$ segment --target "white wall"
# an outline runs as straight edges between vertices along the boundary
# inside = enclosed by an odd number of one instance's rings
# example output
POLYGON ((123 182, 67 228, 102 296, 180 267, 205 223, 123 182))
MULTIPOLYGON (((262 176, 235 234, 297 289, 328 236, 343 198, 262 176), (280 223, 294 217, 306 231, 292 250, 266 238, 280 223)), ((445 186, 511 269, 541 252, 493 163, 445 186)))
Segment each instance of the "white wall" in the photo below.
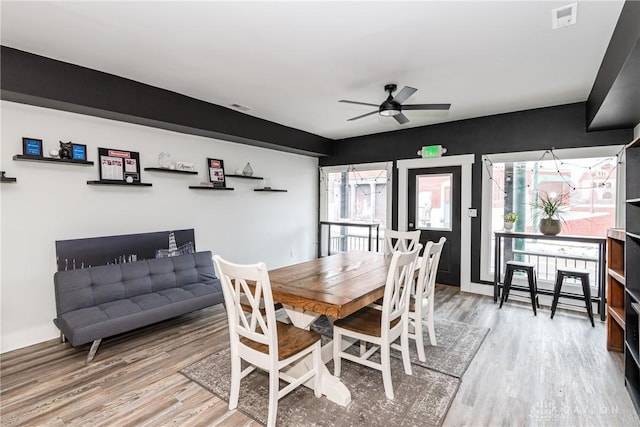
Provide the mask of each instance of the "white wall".
POLYGON ((211 250, 237 262, 264 261, 272 268, 314 258, 317 223, 317 180, 318 160, 314 158, 82 115, 1 101, 1 121, 0 168, 7 176, 18 178, 15 184, 1 184, 0 209, 0 265, 1 353, 56 337, 59 333, 51 321, 56 315, 52 276, 56 269, 55 241, 70 239, 191 228, 195 229, 197 250, 211 250), (152 187, 88 186, 85 181, 99 179, 97 147, 114 148, 141 152, 141 167, 156 167, 159 152, 169 152, 173 160, 192 161, 199 172, 198 176, 142 171, 142 181, 153 183, 152 187), (22 153, 22 140, 25 136, 44 140, 44 153, 59 146, 58 140, 87 144, 88 158, 96 163, 90 167, 17 161, 12 160, 13 155, 22 153), (226 174, 250 162, 256 175, 270 178, 272 188, 287 188, 287 193, 254 192, 260 181, 229 178, 227 184, 236 191, 191 190, 187 187, 207 180, 206 157, 224 159, 226 174))

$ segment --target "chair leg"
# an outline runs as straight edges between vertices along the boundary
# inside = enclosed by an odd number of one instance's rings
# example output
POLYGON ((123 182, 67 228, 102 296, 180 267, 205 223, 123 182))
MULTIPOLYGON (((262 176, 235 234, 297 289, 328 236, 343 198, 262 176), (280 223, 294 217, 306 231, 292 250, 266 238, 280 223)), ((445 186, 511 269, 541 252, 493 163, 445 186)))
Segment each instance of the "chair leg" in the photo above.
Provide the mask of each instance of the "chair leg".
POLYGON ((499 308, 502 308, 504 302, 508 299, 508 295, 513 275, 513 271, 512 269, 508 269, 505 275, 505 280, 503 286, 499 308))
POLYGON ((276 423, 277 415, 278 402, 279 384, 279 375, 277 370, 272 370, 269 374, 269 403, 268 412, 267 427, 275 427, 276 423))
POLYGON ((229 402, 229 409, 232 410, 236 408, 238 404, 240 386, 241 378, 241 361, 239 357, 235 355, 231 355, 231 386, 229 402))
POLYGON ((333 351, 334 375, 335 376, 340 378, 341 370, 341 361, 340 354, 342 342, 341 341, 341 335, 337 332, 337 328, 334 327, 333 351))
POLYGON ((427 324, 430 340, 431 345, 435 347, 436 346, 437 346, 435 330, 434 323, 434 318, 432 313, 430 313, 427 317, 427 324))
POLYGON ((551 319, 553 319, 557 306, 559 298, 559 296, 564 276, 561 274, 557 274, 556 281, 556 282, 554 286, 554 293, 552 305, 551 310, 551 319))
POLYGON ((595 325, 593 315, 593 310, 591 302, 590 284, 588 277, 584 278, 581 278, 582 288, 583 286, 583 293, 585 298, 586 308, 593 328, 595 325))
POLYGON ((313 363, 315 372, 314 379, 314 394, 317 398, 321 397, 321 382, 322 352, 321 342, 320 341, 315 344, 315 348, 313 351, 313 363))
MULTIPOLYGON (((409 348, 408 325, 408 321, 407 321, 401 335, 401 349, 404 368, 406 375, 412 375, 411 364, 410 359, 409 348)), ((422 336, 421 329, 420 327, 420 336, 422 336)), ((424 350, 424 346, 422 346, 423 352, 424 350)))
POLYGON ((527 271, 528 281, 531 300, 531 303, 533 308, 534 316, 537 316, 536 301, 536 297, 537 295, 535 290, 534 275, 535 273, 532 271, 527 271))
POLYGON ((423 362, 427 361, 424 348, 423 327, 421 316, 419 317, 416 311, 416 317, 413 322, 414 328, 414 332, 416 347, 418 355, 418 359, 423 362))
POLYGON ((384 344, 381 348, 381 365, 382 369, 383 383, 385 391, 385 394, 388 399, 393 400, 394 396, 392 382, 391 378, 390 359, 390 346, 384 344))

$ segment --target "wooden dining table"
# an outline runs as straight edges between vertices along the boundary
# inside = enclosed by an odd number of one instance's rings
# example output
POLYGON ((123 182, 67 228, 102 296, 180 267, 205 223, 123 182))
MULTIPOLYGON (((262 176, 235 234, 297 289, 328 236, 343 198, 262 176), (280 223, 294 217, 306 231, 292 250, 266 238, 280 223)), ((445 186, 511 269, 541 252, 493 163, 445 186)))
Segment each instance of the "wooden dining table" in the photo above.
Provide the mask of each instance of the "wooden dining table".
MULTIPOLYGON (((271 270, 269 274, 274 301, 280 302, 285 309, 292 323, 297 327, 307 329, 320 315, 325 315, 331 319, 341 319, 383 297, 386 279, 391 257, 376 252, 350 251, 271 270)), ((351 400, 350 393, 346 386, 323 365, 321 375, 322 393, 330 400, 343 406, 348 405, 351 400)), ((312 366, 310 357, 291 367, 287 373, 296 377, 312 366)), ((323 345, 323 362, 328 362, 332 357, 333 341, 323 345)), ((345 347, 351 345, 346 342, 345 347)))

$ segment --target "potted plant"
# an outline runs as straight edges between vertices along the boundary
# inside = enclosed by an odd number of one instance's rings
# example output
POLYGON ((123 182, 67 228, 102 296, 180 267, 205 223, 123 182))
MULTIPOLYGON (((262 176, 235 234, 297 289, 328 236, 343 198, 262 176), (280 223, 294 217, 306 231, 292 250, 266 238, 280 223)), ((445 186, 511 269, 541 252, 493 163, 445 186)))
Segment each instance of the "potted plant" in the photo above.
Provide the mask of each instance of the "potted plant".
POLYGON ((538 198, 537 202, 533 204, 534 209, 533 220, 539 220, 539 229, 542 234, 549 235, 557 235, 561 230, 564 219, 567 213, 565 202, 566 196, 560 193, 559 195, 546 193, 541 193, 538 198))
POLYGON ((504 215, 504 229, 507 231, 511 231, 515 222, 517 221, 518 217, 517 213, 513 212, 510 212, 504 215))

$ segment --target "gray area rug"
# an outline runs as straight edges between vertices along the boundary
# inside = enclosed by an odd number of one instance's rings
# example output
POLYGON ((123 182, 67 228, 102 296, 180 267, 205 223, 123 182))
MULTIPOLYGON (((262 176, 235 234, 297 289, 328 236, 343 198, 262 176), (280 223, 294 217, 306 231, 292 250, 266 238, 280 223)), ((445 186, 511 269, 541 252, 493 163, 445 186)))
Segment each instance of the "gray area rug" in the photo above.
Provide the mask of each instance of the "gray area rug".
MULTIPOLYGON (((343 359, 341 380, 351 392, 352 402, 346 407, 341 407, 324 398, 315 398, 311 389, 299 387, 279 401, 277 423, 281 426, 440 426, 457 391, 462 377, 488 333, 489 329, 453 321, 436 319, 436 336, 438 345, 434 347, 429 344, 428 333, 425 333, 425 344, 426 362, 419 362, 414 341, 410 341, 413 376, 404 375, 400 353, 392 353, 392 380, 396 399, 392 401, 385 398, 381 372, 343 359)), ((230 387, 230 351, 226 349, 194 364, 181 371, 184 375, 228 402, 230 387)), ((266 423, 268 400, 268 375, 260 371, 256 371, 242 379, 238 409, 250 417, 262 423, 266 423)), ((331 325, 326 318, 322 317, 311 327, 323 335, 323 343, 332 337, 331 325)), ((333 362, 328 362, 327 367, 333 373, 333 362)))
MULTIPOLYGON (((278 402, 277 426, 381 426, 440 426, 458 389, 460 379, 419 366, 412 366, 413 376, 405 375, 401 360, 392 357, 391 368, 395 398, 392 402, 385 397, 382 375, 379 371, 344 360, 341 379, 351 393, 352 401, 346 408, 333 403, 324 397, 316 398, 312 390, 303 386, 297 388, 278 402)), ((226 349, 196 363, 181 371, 187 377, 228 402, 230 387, 230 350, 226 349)), ((241 381, 238 410, 261 423, 266 424, 268 405, 268 374, 256 370, 241 381)), ((327 367, 333 373, 333 362, 328 362, 327 367)), ((286 384, 281 381, 281 388, 286 384)))
MULTIPOLYGON (((419 361, 414 339, 409 341, 410 349, 410 357, 412 364, 422 366, 454 377, 461 378, 471 362, 489 332, 489 329, 455 321, 436 318, 435 325, 437 346, 432 346, 425 326, 423 333, 425 348, 426 362, 419 361)), ((332 327, 326 317, 322 316, 313 324, 312 329, 325 336, 332 337, 333 333, 332 327)), ((392 349, 392 357, 401 358, 401 353, 392 349)))

